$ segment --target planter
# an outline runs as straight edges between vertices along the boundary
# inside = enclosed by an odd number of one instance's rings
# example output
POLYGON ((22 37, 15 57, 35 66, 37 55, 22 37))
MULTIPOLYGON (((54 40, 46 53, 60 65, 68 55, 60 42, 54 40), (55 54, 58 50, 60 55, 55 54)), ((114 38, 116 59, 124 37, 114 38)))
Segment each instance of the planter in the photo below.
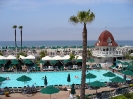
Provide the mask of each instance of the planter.
POLYGON ((4 93, 6 97, 9 97, 9 92, 6 92, 4 93))

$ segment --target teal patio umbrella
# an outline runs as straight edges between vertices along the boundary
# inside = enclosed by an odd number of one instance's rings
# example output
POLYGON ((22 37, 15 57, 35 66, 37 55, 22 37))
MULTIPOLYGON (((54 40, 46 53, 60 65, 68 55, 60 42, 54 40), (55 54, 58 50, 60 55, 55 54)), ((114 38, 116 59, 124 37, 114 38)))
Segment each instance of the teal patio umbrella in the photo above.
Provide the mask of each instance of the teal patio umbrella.
POLYGON ((88 62, 92 62, 91 63, 95 62, 94 59, 89 59, 88 62))
POLYGON ((0 75, 0 84, 1 86, 2 82, 6 80, 6 78, 5 77, 1 77, 0 75))
POLYGON ((133 72, 129 70, 124 70, 126 71, 121 72, 126 75, 133 76, 133 72))
POLYGON ((19 81, 24 82, 24 83, 28 81, 33 80, 31 78, 25 75, 23 75, 19 77, 15 80, 19 81))
POLYGON ((109 79, 113 82, 119 83, 120 82, 124 82, 126 81, 122 78, 118 76, 115 77, 111 79, 109 79))
POLYGON ((50 95, 50 99, 51 99, 51 94, 58 93, 60 90, 59 89, 54 87, 55 86, 48 86, 45 88, 43 88, 39 91, 43 94, 49 94, 50 95))
POLYGON ((89 83, 90 83, 90 79, 96 78, 96 75, 92 74, 93 73, 88 73, 86 76, 87 79, 89 79, 89 83))
POLYGON ((19 64, 18 60, 15 59, 10 61, 13 62, 10 64, 15 65, 19 64))
MULTIPOLYGON (((96 81, 89 83, 89 86, 95 87, 102 87, 106 85, 105 83, 99 81, 96 81)), ((97 88, 96 89, 96 95, 97 93, 97 88)))
POLYGON ((112 77, 117 76, 115 74, 111 72, 106 72, 108 73, 104 73, 103 76, 108 77, 112 77))
POLYGON ((118 60, 116 60, 115 63, 122 63, 122 61, 118 60))

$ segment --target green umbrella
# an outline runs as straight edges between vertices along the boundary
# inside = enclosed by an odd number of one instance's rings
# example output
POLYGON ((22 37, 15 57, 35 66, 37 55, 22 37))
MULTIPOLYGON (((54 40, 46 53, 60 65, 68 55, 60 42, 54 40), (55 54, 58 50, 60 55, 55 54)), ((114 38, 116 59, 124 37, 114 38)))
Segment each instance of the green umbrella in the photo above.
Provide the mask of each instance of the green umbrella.
POLYGON ((130 65, 130 63, 126 62, 121 63, 124 65, 130 65))
POLYGON ((48 82, 47 81, 47 77, 45 75, 44 81, 44 85, 47 86, 48 82))
POLYGON ((127 66, 126 68, 131 69, 133 69, 133 66, 129 66, 131 65, 127 66))
POLYGON ((82 62, 82 59, 76 59, 75 61, 76 63, 81 62, 82 62))
POLYGON ((88 79, 89 79, 89 83, 90 83, 90 79, 96 78, 96 75, 89 73, 86 75, 87 80, 88 79))
MULTIPOLYGON (((99 81, 95 81, 88 84, 93 87, 102 87, 106 85, 105 83, 99 81)), ((96 95, 97 93, 97 88, 96 89, 96 95)))
POLYGON ((103 76, 108 77, 112 77, 117 76, 115 74, 111 72, 106 72, 108 73, 104 73, 103 76))
POLYGON ((58 93, 60 90, 52 86, 48 86, 45 88, 43 88, 39 91, 43 94, 50 94, 50 99, 51 99, 51 94, 58 93))
POLYGON ((0 76, 0 82, 2 82, 6 80, 6 78, 0 76))
POLYGON ((124 70, 126 71, 121 72, 126 75, 133 76, 133 72, 129 70, 124 70))
POLYGON ((55 60, 51 60, 49 61, 51 65, 54 65, 59 61, 55 60))
POLYGON ((6 64, 7 61, 5 60, 0 60, 0 63, 1 65, 6 64))
POLYGON ((39 63, 46 63, 46 61, 40 60, 39 63))
POLYGON ((15 59, 10 61, 13 62, 10 64, 14 65, 19 64, 18 60, 15 59))
POLYGON ((63 63, 66 64, 72 61, 68 60, 63 60, 63 63))
POLYGON ((123 63, 119 60, 116 60, 115 63, 123 63))
POLYGON ((125 82, 125 80, 118 76, 115 77, 111 79, 109 79, 113 82, 125 82))
POLYGON ((33 62, 29 59, 27 59, 23 61, 25 62, 23 63, 28 64, 33 64, 33 62))
POLYGON ((70 74, 68 74, 67 81, 68 82, 70 83, 71 81, 70 74))
POLYGON ((112 77, 117 76, 115 74, 111 72, 106 72, 108 73, 104 73, 103 76, 108 77, 112 77))
POLYGON ((74 89, 75 84, 72 84, 71 91, 70 93, 73 95, 76 94, 75 87, 74 89))
POLYGON ((91 63, 95 62, 94 59, 89 59, 88 62, 92 62, 91 63))
POLYGON ((25 75, 21 75, 23 76, 17 78, 16 80, 19 81, 24 82, 32 80, 31 78, 25 75))

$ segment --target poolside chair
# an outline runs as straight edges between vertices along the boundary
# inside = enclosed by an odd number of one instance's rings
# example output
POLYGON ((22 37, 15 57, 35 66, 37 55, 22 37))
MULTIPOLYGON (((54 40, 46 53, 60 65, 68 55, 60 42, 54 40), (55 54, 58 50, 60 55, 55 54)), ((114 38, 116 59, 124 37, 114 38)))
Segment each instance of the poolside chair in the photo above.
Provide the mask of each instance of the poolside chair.
POLYGON ((18 93, 21 93, 22 91, 22 87, 18 87, 18 93))
POLYGON ((12 93, 13 93, 13 88, 11 87, 9 87, 9 92, 12 93))
POLYGON ((13 87, 13 92, 16 93, 18 92, 18 88, 17 87, 13 87))

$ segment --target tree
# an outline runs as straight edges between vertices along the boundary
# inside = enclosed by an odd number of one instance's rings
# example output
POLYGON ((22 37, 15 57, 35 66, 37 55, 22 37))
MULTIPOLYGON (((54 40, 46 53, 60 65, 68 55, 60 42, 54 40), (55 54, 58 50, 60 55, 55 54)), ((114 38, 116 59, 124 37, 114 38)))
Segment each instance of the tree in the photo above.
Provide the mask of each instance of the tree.
POLYGON ((17 25, 15 25, 12 27, 15 31, 14 33, 15 35, 15 47, 17 47, 16 38, 16 31, 17 25))
POLYGON ((88 59, 91 59, 93 55, 92 54, 92 50, 90 49, 86 51, 88 52, 87 53, 88 59))
POLYGON ((20 29, 21 41, 21 53, 22 51, 22 32, 23 26, 19 26, 18 28, 20 29))
POLYGON ((82 68, 81 83, 81 87, 80 94, 81 96, 80 97, 81 99, 85 99, 85 86, 86 72, 86 64, 87 50, 87 28, 86 27, 87 23, 91 23, 95 18, 95 17, 94 13, 89 10, 87 11, 79 11, 76 16, 74 15, 70 17, 69 21, 73 23, 74 24, 78 24, 79 23, 83 24, 84 27, 83 28, 82 36, 83 42, 83 46, 82 59, 83 57, 82 62, 82 68))
POLYGON ((70 54, 70 58, 69 59, 73 62, 71 63, 75 64, 78 57, 79 56, 75 56, 75 54, 71 53, 70 54))
POLYGON ((47 51, 42 51, 39 53, 40 57, 40 58, 45 57, 47 55, 47 51))

